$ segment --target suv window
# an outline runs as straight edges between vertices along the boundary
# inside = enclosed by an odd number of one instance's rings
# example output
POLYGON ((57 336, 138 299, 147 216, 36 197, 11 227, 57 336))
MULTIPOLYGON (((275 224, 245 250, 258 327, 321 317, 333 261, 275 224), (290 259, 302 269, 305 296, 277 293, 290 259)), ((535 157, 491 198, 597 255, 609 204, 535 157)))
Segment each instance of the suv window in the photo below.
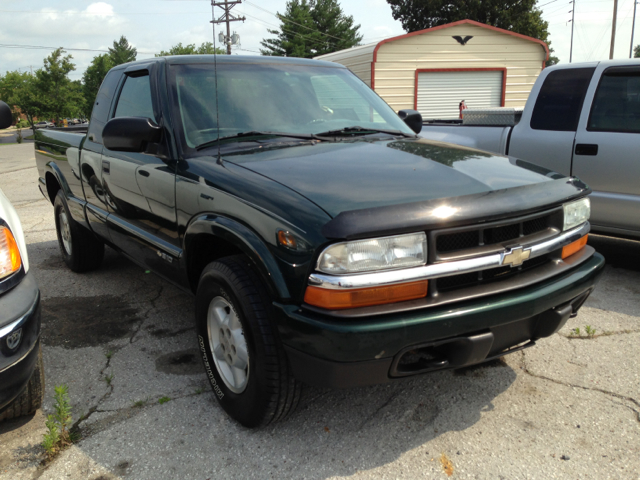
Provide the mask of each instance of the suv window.
POLYGON ((142 117, 155 119, 152 105, 150 81, 148 74, 143 76, 127 77, 121 91, 115 111, 114 118, 119 117, 142 117))
POLYGON ((591 68, 564 69, 551 72, 545 80, 540 91, 534 107, 530 124, 532 129, 541 130, 564 131, 576 131, 585 95, 596 67, 591 68))
POLYGON ((102 131, 106 123, 113 96, 122 74, 122 70, 110 71, 106 76, 102 83, 95 101, 88 131, 88 138, 97 144, 102 144, 102 131))
POLYGON ((640 67, 614 67, 605 70, 595 95, 587 127, 587 131, 640 133, 640 67))

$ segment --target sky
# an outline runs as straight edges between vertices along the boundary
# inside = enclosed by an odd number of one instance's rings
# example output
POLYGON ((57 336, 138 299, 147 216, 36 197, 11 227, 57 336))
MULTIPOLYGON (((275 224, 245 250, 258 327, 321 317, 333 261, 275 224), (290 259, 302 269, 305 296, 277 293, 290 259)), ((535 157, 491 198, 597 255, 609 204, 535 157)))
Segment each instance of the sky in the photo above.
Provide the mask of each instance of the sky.
MULTIPOLYGON (((211 0, 107 0, 103 1, 33 0, 0 0, 0 75, 13 70, 27 71, 42 67, 44 58, 56 47, 65 47, 72 56, 77 69, 69 75, 72 80, 80 79, 93 57, 105 51, 123 34, 138 51, 138 59, 147 58, 180 42, 184 44, 212 41, 211 0)), ((607 59, 609 55, 614 0, 576 0, 573 62, 607 59)), ((233 54, 246 55, 259 54, 260 40, 271 37, 267 30, 280 24, 275 13, 284 13, 287 0, 244 0, 232 10, 237 16, 246 16, 246 22, 232 22, 232 28, 240 35, 241 45, 233 49, 233 54)), ((342 0, 341 4, 345 13, 352 16, 364 37, 363 44, 405 33, 399 21, 393 19, 391 9, 385 0, 342 0)), ((538 5, 543 9, 543 18, 549 22, 550 39, 556 55, 563 63, 569 61, 572 0, 539 0, 538 5)), ((614 58, 628 58, 634 0, 619 0, 614 58)), ((636 19, 635 45, 640 44, 640 33, 637 28, 640 20, 636 19)), ((216 7, 216 16, 222 11, 216 7)))

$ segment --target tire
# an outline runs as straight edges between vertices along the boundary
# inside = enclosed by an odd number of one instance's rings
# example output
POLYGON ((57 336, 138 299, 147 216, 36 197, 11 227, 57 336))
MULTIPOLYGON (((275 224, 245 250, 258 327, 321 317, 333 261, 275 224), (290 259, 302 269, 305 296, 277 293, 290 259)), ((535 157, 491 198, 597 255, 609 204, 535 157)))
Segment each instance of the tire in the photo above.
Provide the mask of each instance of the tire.
POLYGON ((58 190, 54 203, 54 212, 57 236, 60 250, 64 261, 71 270, 78 273, 84 272, 98 268, 102 261, 104 254, 104 243, 97 238, 93 233, 73 220, 71 216, 62 190, 58 190))
POLYGON ((42 405, 44 397, 44 372, 41 346, 38 343, 38 356, 35 368, 24 391, 0 414, 0 421, 8 420, 32 414, 42 405))
POLYGON ((254 272, 247 258, 241 255, 223 258, 208 265, 201 275, 196 296, 196 327, 203 363, 213 391, 219 403, 228 415, 246 427, 253 428, 265 426, 283 419, 297 408, 301 392, 301 384, 294 379, 272 318, 271 300, 262 282, 254 272))

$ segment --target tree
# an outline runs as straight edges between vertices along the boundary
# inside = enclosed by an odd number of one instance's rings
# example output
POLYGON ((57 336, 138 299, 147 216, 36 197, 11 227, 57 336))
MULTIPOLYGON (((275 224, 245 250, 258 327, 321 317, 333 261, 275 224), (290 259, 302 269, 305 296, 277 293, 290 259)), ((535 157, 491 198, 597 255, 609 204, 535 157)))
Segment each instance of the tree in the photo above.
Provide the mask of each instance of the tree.
POLYGON ((158 54, 154 55, 157 57, 175 55, 184 55, 207 54, 226 54, 226 50, 219 48, 214 49, 213 42, 204 42, 198 47, 194 44, 183 45, 181 42, 173 46, 167 51, 162 51, 158 54))
MULTIPOLYGON (((457 0, 453 2, 449 0, 387 0, 391 7, 394 19, 399 20, 406 31, 410 32, 434 27, 466 19, 472 20, 532 37, 543 41, 550 45, 548 39, 548 22, 542 19, 542 11, 536 7, 536 0, 457 0)), ((555 57, 550 57, 547 64, 556 64, 559 60, 555 57)))
POLYGON ((60 122, 60 118, 74 116, 81 112, 84 101, 78 84, 73 82, 68 78, 68 74, 75 69, 75 65, 70 61, 74 58, 70 55, 63 56, 65 52, 62 48, 58 48, 48 57, 44 59, 44 67, 35 72, 35 81, 36 101, 39 106, 40 113, 52 117, 55 122, 60 122))
POLYGON ((640 44, 634 48, 634 58, 640 58, 640 44))
POLYGON ((119 40, 113 42, 113 48, 108 48, 108 55, 114 67, 118 65, 136 60, 137 54, 137 49, 129 44, 125 36, 121 36, 119 40))
POLYGON ((269 34, 276 35, 276 38, 265 39, 261 41, 263 55, 286 56, 309 58, 358 45, 362 39, 362 35, 358 32, 361 25, 354 25, 353 17, 344 14, 337 0, 288 0, 284 15, 277 14, 281 24, 278 30, 268 30, 269 34))
POLYGON ((112 62, 111 57, 107 54, 103 54, 95 57, 87 68, 83 75, 82 82, 82 89, 84 100, 84 105, 85 117, 90 115, 101 84, 109 70, 114 66, 112 62))
POLYGON ((551 66, 558 64, 561 61, 558 57, 553 55, 554 51, 554 50, 551 46, 551 42, 547 42, 547 44, 549 48, 549 57, 547 61, 546 59, 545 65, 546 67, 551 66))
POLYGON ((34 128, 35 118, 41 115, 41 111, 42 103, 39 99, 38 91, 36 86, 35 77, 27 73, 21 73, 17 71, 7 72, 4 77, 0 78, 0 99, 6 102, 12 108, 15 118, 20 114, 24 114, 31 127, 34 128))

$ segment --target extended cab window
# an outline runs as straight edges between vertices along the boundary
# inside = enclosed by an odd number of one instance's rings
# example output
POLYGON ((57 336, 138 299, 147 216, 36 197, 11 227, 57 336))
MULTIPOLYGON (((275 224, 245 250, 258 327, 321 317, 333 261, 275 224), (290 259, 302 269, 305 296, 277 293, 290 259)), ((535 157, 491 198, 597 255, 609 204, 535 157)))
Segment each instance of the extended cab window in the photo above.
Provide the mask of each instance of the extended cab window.
POLYGON ((110 109, 112 100, 122 74, 122 70, 111 70, 106 76, 102 83, 93 108, 88 133, 88 139, 98 144, 102 144, 102 131, 108 119, 110 109))
POLYGON ((592 68, 562 69, 550 73, 545 80, 538 95, 533 111, 530 125, 532 129, 558 131, 576 131, 585 95, 595 68, 592 68))
POLYGON ((143 76, 127 77, 121 91, 116 108, 114 117, 141 117, 155 119, 153 112, 150 83, 148 74, 143 76))
POLYGON ((635 133, 640 133, 640 67, 611 67, 604 72, 594 98, 587 129, 589 131, 635 133))

